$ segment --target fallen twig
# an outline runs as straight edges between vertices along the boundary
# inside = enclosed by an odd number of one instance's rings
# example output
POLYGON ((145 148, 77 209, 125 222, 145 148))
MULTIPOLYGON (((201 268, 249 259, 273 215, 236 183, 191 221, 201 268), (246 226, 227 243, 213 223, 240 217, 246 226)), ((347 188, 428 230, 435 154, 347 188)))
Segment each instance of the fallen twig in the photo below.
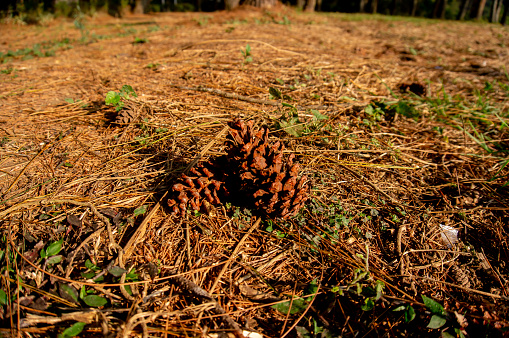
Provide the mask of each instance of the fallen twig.
POLYGON ((244 338, 242 331, 238 325, 226 312, 214 298, 206 291, 193 282, 181 276, 176 276, 169 280, 172 282, 183 290, 188 292, 194 296, 200 298, 215 302, 214 303, 216 307, 212 310, 217 314, 222 315, 222 317, 225 322, 233 331, 234 336, 237 338, 244 338))

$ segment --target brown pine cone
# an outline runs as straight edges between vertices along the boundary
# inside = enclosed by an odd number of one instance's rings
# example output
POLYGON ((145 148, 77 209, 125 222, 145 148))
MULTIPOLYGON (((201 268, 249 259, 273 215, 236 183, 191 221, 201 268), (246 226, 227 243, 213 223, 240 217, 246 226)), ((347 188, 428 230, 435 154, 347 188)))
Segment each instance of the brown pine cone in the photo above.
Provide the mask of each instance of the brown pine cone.
POLYGON ((291 154, 286 160, 283 155, 284 145, 278 141, 270 142, 268 136, 269 131, 265 128, 258 130, 253 129, 253 121, 245 122, 241 120, 237 120, 229 124, 231 128, 228 138, 228 164, 227 183, 232 193, 237 186, 238 194, 249 202, 252 202, 257 209, 273 217, 287 218, 296 214, 307 199, 308 189, 305 176, 299 178, 300 167, 298 163, 294 163, 295 156, 291 154))
POLYGON ((299 163, 294 163, 295 155, 291 154, 288 158, 283 155, 284 146, 280 141, 272 142, 268 138, 269 131, 265 127, 255 131, 253 121, 245 122, 237 119, 229 124, 231 128, 227 140, 227 155, 217 158, 213 161, 198 165, 195 169, 191 169, 191 175, 182 174, 177 184, 173 185, 172 190, 174 197, 170 197, 168 204, 172 209, 172 213, 184 215, 188 205, 194 210, 203 210, 207 204, 218 205, 228 196, 236 204, 240 203, 273 217, 287 218, 296 215, 307 199, 309 189, 305 175, 299 178, 300 168, 299 163))
POLYGON ((188 205, 194 210, 199 211, 206 211, 205 209, 206 204, 218 205, 222 203, 218 195, 224 196, 228 195, 223 182, 214 178, 214 173, 209 170, 206 166, 199 164, 197 167, 190 170, 190 176, 182 174, 178 182, 172 186, 172 192, 175 197, 168 200, 168 204, 172 209, 172 214, 184 216, 187 209, 188 205))

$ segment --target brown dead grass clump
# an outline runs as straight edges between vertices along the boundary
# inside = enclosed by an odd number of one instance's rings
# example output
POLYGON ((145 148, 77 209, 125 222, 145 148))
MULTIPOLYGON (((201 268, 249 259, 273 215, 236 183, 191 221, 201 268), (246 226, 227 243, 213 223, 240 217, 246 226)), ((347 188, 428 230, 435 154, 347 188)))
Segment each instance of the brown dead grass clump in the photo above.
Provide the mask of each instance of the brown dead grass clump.
MULTIPOLYGON (((390 21, 382 17, 358 17, 328 14, 302 14, 283 7, 273 11, 242 9, 228 13, 176 13, 114 19, 105 17, 87 18, 83 32, 72 28, 72 22, 56 21, 45 28, 2 25, 0 109, 1 277, 0 314, 2 335, 46 336, 78 329, 85 322, 82 336, 213 336, 223 332, 239 337, 250 331, 269 337, 435 335, 439 332, 500 335, 508 328, 509 267, 507 170, 509 86, 507 74, 509 31, 499 26, 431 21, 390 21), (238 198, 172 214, 168 201, 182 174, 199 170, 228 154, 228 123, 240 118, 255 129, 268 128, 267 139, 280 144, 283 159, 295 158, 299 171, 285 164, 297 188, 301 177, 310 188, 309 198, 295 216, 283 219, 263 208, 265 199, 238 198), (439 330, 427 327, 434 314, 446 322, 439 330), (427 298, 435 299, 444 309, 431 314, 427 298), (119 94, 117 105, 104 102, 110 91, 119 94), (138 96, 127 95, 122 86, 130 84, 138 96)), ((230 178, 254 195, 258 193, 238 177, 230 178)), ((278 189, 267 183, 262 190, 278 189)))

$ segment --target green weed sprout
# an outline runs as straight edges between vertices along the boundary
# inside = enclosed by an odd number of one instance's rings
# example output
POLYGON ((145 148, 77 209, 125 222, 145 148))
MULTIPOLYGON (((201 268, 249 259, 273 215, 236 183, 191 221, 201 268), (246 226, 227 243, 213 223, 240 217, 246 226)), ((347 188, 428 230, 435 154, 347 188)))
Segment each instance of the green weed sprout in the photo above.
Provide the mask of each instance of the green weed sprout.
POLYGON ((130 96, 137 97, 137 95, 133 89, 130 85, 125 85, 121 88, 120 92, 111 91, 107 93, 105 100, 106 105, 111 105, 115 106, 116 111, 120 111, 124 106, 124 103, 122 99, 130 99, 130 96))
POLYGON ((251 48, 249 44, 247 44, 245 50, 241 49, 240 50, 244 58, 244 64, 245 64, 249 63, 253 61, 251 53, 251 48))

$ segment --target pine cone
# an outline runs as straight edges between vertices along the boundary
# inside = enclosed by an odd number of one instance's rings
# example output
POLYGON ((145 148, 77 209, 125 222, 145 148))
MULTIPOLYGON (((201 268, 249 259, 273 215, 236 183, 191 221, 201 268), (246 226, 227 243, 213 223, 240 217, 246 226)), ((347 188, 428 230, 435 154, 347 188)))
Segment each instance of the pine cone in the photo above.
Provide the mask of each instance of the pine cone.
POLYGON ((129 100, 124 100, 122 108, 120 111, 116 112, 116 116, 113 122, 117 124, 124 125, 131 123, 141 122, 145 116, 149 113, 147 109, 144 104, 140 102, 136 102, 129 100))
POLYGON ((196 168, 192 168, 190 172, 192 176, 182 174, 179 180, 179 183, 173 184, 172 191, 175 197, 168 200, 168 204, 172 209, 172 214, 177 215, 179 212, 183 217, 189 204, 193 210, 200 211, 205 211, 207 204, 217 205, 221 203, 219 196, 227 196, 228 194, 222 181, 214 179, 214 173, 209 170, 205 165, 199 164, 196 168))
POLYGON ((139 113, 132 109, 125 109, 127 110, 123 110, 119 111, 116 117, 114 122, 118 124, 127 124, 138 121, 139 113))
POLYGON ((227 183, 232 193, 237 186, 239 195, 251 201, 257 209, 273 217, 287 218, 296 214, 307 199, 308 189, 305 176, 298 178, 300 167, 298 163, 294 163, 295 156, 291 154, 286 160, 283 156, 284 145, 279 142, 271 143, 268 137, 268 129, 253 130, 253 120, 245 123, 240 119, 229 124, 231 128, 228 138, 228 167, 229 171, 227 183))
POLYGON ((278 141, 273 143, 268 140, 268 129, 253 130, 253 120, 246 123, 241 120, 237 120, 229 124, 231 128, 227 140, 227 155, 217 158, 212 162, 201 164, 196 168, 191 169, 192 176, 182 174, 178 182, 172 188, 173 198, 168 199, 168 204, 172 209, 172 213, 184 215, 189 204, 193 210, 201 210, 206 209, 207 204, 218 205, 228 197, 237 203, 241 202, 247 206, 252 207, 272 217, 287 218, 296 214, 308 198, 308 189, 305 176, 299 177, 300 167, 298 163, 294 163, 295 156, 291 154, 287 159, 283 155, 284 145, 278 141))

